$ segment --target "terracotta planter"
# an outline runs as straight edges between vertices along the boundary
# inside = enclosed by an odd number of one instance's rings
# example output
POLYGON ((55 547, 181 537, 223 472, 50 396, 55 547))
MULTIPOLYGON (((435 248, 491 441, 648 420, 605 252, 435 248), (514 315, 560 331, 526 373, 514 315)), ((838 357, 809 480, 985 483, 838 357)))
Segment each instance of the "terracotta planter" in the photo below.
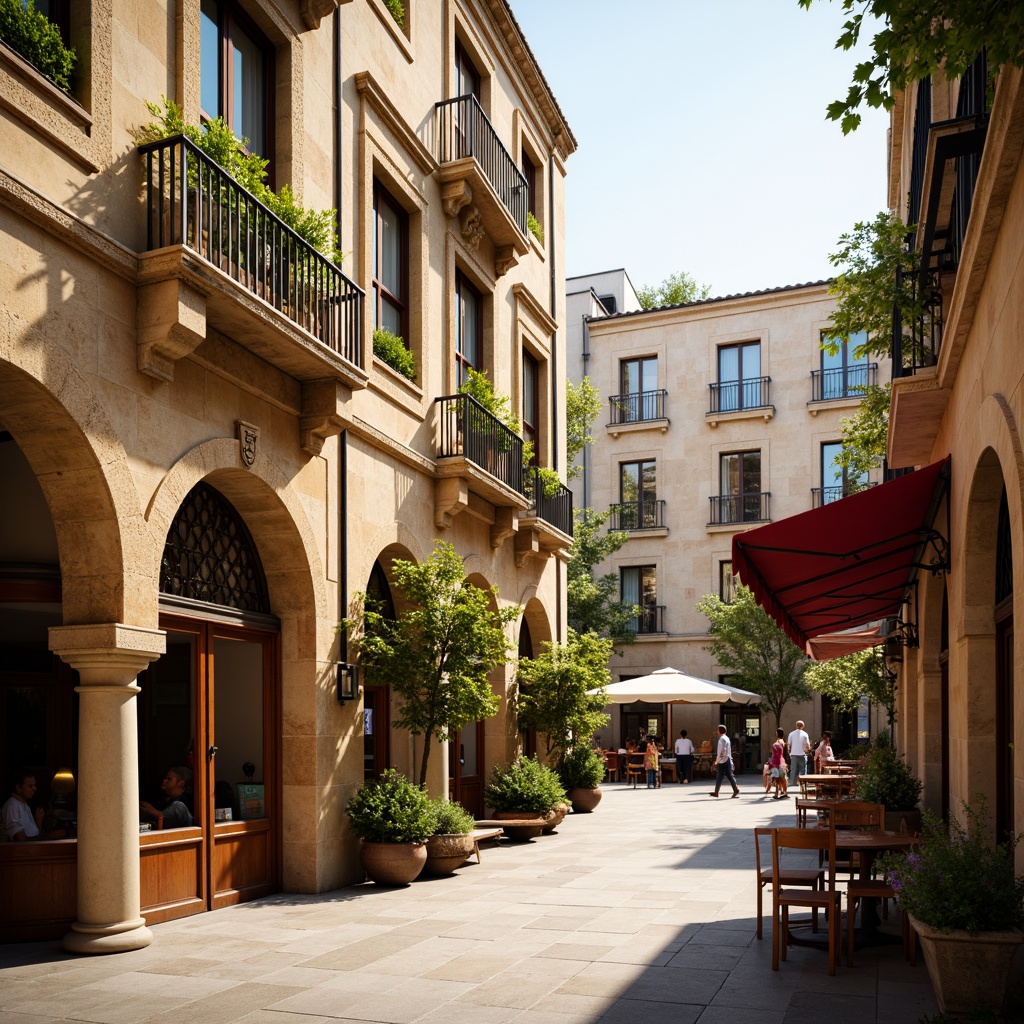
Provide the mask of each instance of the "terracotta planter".
POLYGON ((569 805, 564 803, 559 803, 549 812, 543 830, 543 834, 552 834, 564 819, 569 810, 569 805))
POLYGON ((541 835, 547 820, 547 812, 495 811, 493 820, 500 821, 505 835, 513 842, 526 842, 541 835))
POLYGON ((911 915, 910 921, 920 939, 930 978, 940 1010, 946 1013, 966 1015, 986 1010, 998 1014, 1002 1009, 1005 999, 1010 968, 1018 948, 1024 940, 1024 932, 1018 931, 968 933, 964 931, 937 929, 920 922, 911 915))
POLYGON ((425 844, 409 843, 377 843, 362 841, 360 852, 361 863, 366 874, 370 880, 378 884, 388 886, 400 886, 407 885, 419 875, 427 859, 427 852, 425 844))
POLYGON ((453 874, 473 852, 474 845, 471 836, 467 834, 441 834, 429 837, 426 841, 426 860, 424 871, 428 874, 439 876, 453 874))
POLYGON ((593 811, 599 803, 603 794, 597 786, 593 788, 573 788, 567 795, 571 802, 574 813, 588 813, 593 811))

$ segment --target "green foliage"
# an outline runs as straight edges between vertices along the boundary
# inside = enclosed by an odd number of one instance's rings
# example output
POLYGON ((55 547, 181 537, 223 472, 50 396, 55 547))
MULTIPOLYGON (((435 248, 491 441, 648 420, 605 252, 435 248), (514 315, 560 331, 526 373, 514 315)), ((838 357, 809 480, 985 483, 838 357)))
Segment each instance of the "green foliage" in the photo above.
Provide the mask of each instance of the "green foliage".
POLYGON ((1021 836, 996 844, 986 839, 989 829, 985 804, 982 798, 978 811, 962 804, 967 821, 966 827, 954 819, 947 826, 931 812, 924 812, 922 842, 907 854, 889 853, 879 860, 879 865, 886 873, 896 893, 896 900, 901 909, 930 927, 963 930, 970 933, 1010 930, 1024 926, 1024 875, 1016 875, 1014 852, 1021 836))
POLYGON ((435 806, 421 786, 415 786, 403 775, 389 768, 379 778, 365 782, 349 801, 346 810, 353 832, 367 842, 398 843, 421 843, 435 831, 435 806))
MULTIPOLYGON (((848 16, 835 47, 848 52, 858 44, 865 17, 879 19, 884 25, 871 41, 872 53, 869 59, 855 65, 847 96, 828 105, 828 119, 840 121, 844 135, 857 128, 862 120, 858 108, 864 103, 873 108, 893 109, 895 93, 941 70, 949 80, 961 77, 982 49, 986 50, 991 80, 1003 64, 1024 68, 1024 8, 1018 0, 994 0, 985 4, 972 0, 857 0, 842 0, 842 11, 848 16)), ((800 6, 809 8, 813 0, 799 0, 800 6)))
POLYGON ((916 809, 922 789, 922 783, 914 774, 906 759, 887 743, 876 745, 871 749, 858 770, 857 791, 858 798, 873 803, 883 803, 887 810, 898 811, 910 811, 916 809))
POLYGON ((730 603, 725 603, 716 595, 703 595, 696 609, 708 617, 713 642, 705 647, 723 667, 729 670, 734 684, 760 694, 762 706, 774 714, 777 729, 785 706, 790 700, 801 701, 811 697, 811 690, 804 675, 809 661, 759 605, 748 588, 737 584, 735 599, 730 603))
POLYGON ((603 757, 588 744, 585 740, 571 748, 559 761, 555 769, 562 785, 566 791, 579 788, 590 789, 597 788, 604 777, 605 766, 603 757))
POLYGON ((643 310, 693 302, 707 298, 710 292, 710 286, 698 284, 692 276, 685 272, 670 274, 660 285, 644 286, 637 290, 637 296, 643 310))
POLYGON ((608 662, 612 652, 612 642, 593 633, 579 634, 569 627, 566 643, 562 644, 550 642, 543 645, 545 649, 537 659, 523 658, 519 660, 517 676, 518 689, 517 710, 519 727, 524 730, 532 728, 546 735, 547 753, 555 753, 563 760, 574 746, 586 746, 591 735, 608 723, 609 718, 603 711, 606 701, 604 688, 610 681, 608 662), (596 695, 588 695, 589 690, 600 690, 596 695))
POLYGON ((373 351, 376 356, 399 373, 411 381, 415 381, 417 376, 415 358, 410 350, 406 347, 402 338, 383 328, 376 328, 373 333, 373 351))
POLYGON ((496 811, 514 811, 534 813, 544 813, 566 799, 565 791, 554 771, 538 762, 536 758, 521 757, 505 768, 495 765, 492 770, 491 779, 484 791, 485 803, 496 811))
POLYGON ((527 217, 527 225, 528 229, 541 244, 544 245, 544 232, 542 227, 537 219, 532 212, 528 212, 527 217))
MULTIPOLYGON (((891 384, 887 382, 883 385, 867 385, 860 389, 863 395, 861 404, 853 416, 841 419, 842 431, 842 449, 835 463, 845 469, 848 481, 865 480, 870 470, 880 467, 886 455, 887 447, 891 384)), ((864 488, 865 485, 851 485, 850 492, 864 488)))
POLYGON ((592 633, 610 638, 616 646, 634 642, 635 634, 630 628, 630 620, 640 612, 636 605, 623 604, 620 599, 620 583, 618 574, 614 571, 595 578, 594 567, 626 543, 627 534, 621 531, 599 532, 611 514, 585 508, 574 511, 574 533, 567 570, 567 611, 568 625, 579 634, 592 633))
POLYGON ((435 821, 433 834, 440 835, 468 834, 475 827, 475 820, 473 815, 459 804, 444 798, 438 798, 434 803, 435 821))
POLYGON ((401 0, 384 0, 385 5, 394 20, 400 27, 404 27, 406 14, 405 7, 401 0))
POLYGON ((496 588, 484 591, 467 582, 463 562, 450 543, 438 541, 430 558, 421 565, 398 559, 393 560, 393 583, 409 605, 395 620, 386 617, 367 594, 356 595, 362 606, 362 614, 343 623, 371 680, 389 686, 403 700, 394 724, 424 737, 419 783, 425 783, 432 736, 443 742, 464 725, 495 715, 501 702, 490 686, 487 674, 508 661, 511 644, 504 630, 522 611, 517 605, 494 611, 490 604, 499 600, 496 588))
POLYGON ((808 665, 805 678, 813 690, 829 698, 834 709, 840 712, 852 712, 860 703, 861 697, 865 695, 874 703, 886 709, 891 729, 895 716, 896 693, 895 682, 886 670, 882 647, 872 647, 862 651, 820 662, 814 662, 808 665))
POLYGON ((69 91, 71 78, 77 59, 74 49, 66 47, 57 26, 35 8, 33 0, 23 6, 22 0, 0 0, 0 38, 65 93, 69 91))
POLYGON ((575 460, 585 447, 593 443, 592 424, 600 412, 601 404, 598 389, 591 384, 588 377, 584 377, 578 386, 570 380, 566 380, 566 459, 569 467, 566 474, 567 480, 573 480, 582 473, 583 467, 582 462, 577 465, 575 460))

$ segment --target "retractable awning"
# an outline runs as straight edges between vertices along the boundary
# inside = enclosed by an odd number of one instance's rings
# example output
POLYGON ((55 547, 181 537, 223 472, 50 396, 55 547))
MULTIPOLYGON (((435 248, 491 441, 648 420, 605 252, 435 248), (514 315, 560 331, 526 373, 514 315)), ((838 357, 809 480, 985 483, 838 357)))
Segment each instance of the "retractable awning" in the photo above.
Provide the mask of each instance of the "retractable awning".
POLYGON ((948 562, 946 541, 931 525, 948 479, 950 457, 925 468, 804 513, 735 536, 733 540, 733 569, 757 600, 794 642, 803 648, 810 638, 846 630, 882 619, 898 617, 916 569, 946 569, 948 562))

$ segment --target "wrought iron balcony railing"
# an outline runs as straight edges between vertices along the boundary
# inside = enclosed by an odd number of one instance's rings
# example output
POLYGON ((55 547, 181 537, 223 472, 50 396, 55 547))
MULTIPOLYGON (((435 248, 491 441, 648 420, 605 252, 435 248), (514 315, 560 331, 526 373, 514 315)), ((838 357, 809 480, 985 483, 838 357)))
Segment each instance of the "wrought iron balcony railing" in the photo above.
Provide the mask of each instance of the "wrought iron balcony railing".
POLYGON ((558 483, 557 488, 546 485, 538 467, 529 467, 525 472, 526 494, 532 501, 531 513, 570 537, 573 536, 573 498, 571 490, 563 484, 558 483))
MULTIPOLYGON (((943 298, 941 288, 941 270, 934 269, 920 274, 916 273, 910 278, 910 287, 914 296, 922 287, 926 289, 923 312, 906 323, 900 306, 894 306, 892 344, 892 378, 913 375, 919 368, 936 365, 941 350, 944 322, 943 298)), ((897 289, 901 288, 907 277, 897 268, 897 289)))
POLYGON ((811 401, 816 402, 859 397, 866 386, 875 384, 877 379, 877 363, 860 364, 844 368, 842 367, 811 371, 812 394, 811 401))
POLYGON ((722 382, 710 384, 710 413, 722 413, 770 407, 770 376, 722 382))
POLYGON ((635 530, 663 528, 665 524, 664 519, 664 511, 666 502, 662 500, 647 500, 649 501, 616 503, 610 506, 610 519, 609 528, 613 530, 635 530))
POLYGON ((846 496, 847 490, 841 485, 824 487, 816 487, 811 489, 812 501, 812 507, 817 508, 841 499, 846 496))
POLYGON ((664 633, 663 625, 665 606, 655 605, 642 605, 638 616, 631 618, 628 623, 627 628, 638 635, 664 633))
POLYGON ((709 525, 722 525, 736 523, 766 521, 770 519, 770 492, 733 495, 710 496, 710 516, 709 525))
POLYGON ((437 399, 439 419, 438 457, 462 456, 516 492, 524 493, 522 453, 523 440, 467 394, 457 394, 437 399))
POLYGON ((146 159, 147 243, 149 250, 183 244, 357 367, 362 365, 361 340, 362 290, 345 276, 337 266, 296 233, 186 137, 177 136, 138 147, 146 159))
POLYGON ((435 107, 438 117, 439 162, 443 164, 470 157, 476 160, 490 184, 524 236, 527 232, 528 190, 526 179, 500 140, 475 96, 467 95, 437 103, 435 107))
POLYGON ((610 397, 609 401, 610 411, 609 425, 638 422, 665 418, 665 408, 667 391, 663 389, 623 394, 610 397))

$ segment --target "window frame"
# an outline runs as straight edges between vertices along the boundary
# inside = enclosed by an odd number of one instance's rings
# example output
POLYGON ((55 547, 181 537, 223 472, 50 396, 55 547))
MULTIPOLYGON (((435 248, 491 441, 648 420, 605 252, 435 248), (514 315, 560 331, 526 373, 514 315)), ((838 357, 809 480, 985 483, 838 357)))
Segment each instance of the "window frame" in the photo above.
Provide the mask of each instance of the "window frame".
POLYGON ((530 352, 524 348, 522 352, 521 427, 524 442, 532 442, 534 447, 531 465, 539 465, 540 441, 541 395, 540 361, 530 352), (533 410, 528 410, 527 397, 532 392, 533 400, 533 410), (532 387, 528 387, 528 381, 532 381, 532 387))
POLYGON ((636 624, 636 633, 649 633, 655 630, 639 628, 651 620, 652 616, 656 626, 658 602, 657 565, 653 563, 646 563, 641 565, 627 566, 620 566, 620 602, 626 604, 624 582, 628 573, 637 573, 637 589, 638 599, 635 603, 640 609, 639 615, 633 620, 636 624))
MULTIPOLYGON (((851 480, 846 467, 837 467, 833 458, 827 465, 825 455, 827 449, 833 448, 842 451, 842 440, 833 440, 820 442, 819 451, 819 467, 821 491, 821 504, 824 505, 840 499, 851 493, 850 488, 853 484, 866 485, 868 480, 866 475, 856 480, 851 480), (826 483, 826 468, 841 469, 838 483, 826 483), (831 498, 826 499, 826 491, 837 489, 841 490, 839 494, 831 498)), ((833 481, 837 476, 833 471, 833 481)))
POLYGON ((744 450, 723 452, 719 453, 719 497, 720 503, 728 500, 734 503, 738 515, 728 516, 720 515, 720 521, 724 523, 752 522, 761 521, 762 495, 766 493, 763 488, 763 454, 761 449, 746 449, 744 450), (758 466, 758 485, 756 490, 749 490, 746 485, 746 475, 744 471, 745 457, 756 455, 758 466), (727 489, 727 482, 731 485, 730 475, 725 471, 726 459, 737 458, 739 490, 735 491, 727 489), (757 498, 757 515, 748 515, 747 498, 757 498))
POLYGON ((373 220, 373 237, 371 249, 371 282, 373 309, 373 329, 383 327, 382 314, 385 303, 398 312, 401 328, 399 336, 407 349, 411 350, 409 335, 409 251, 409 218, 407 212, 394 196, 378 179, 374 177, 372 214, 373 220), (401 294, 395 295, 383 280, 383 237, 380 204, 382 200, 396 213, 398 220, 398 232, 400 252, 398 260, 401 277, 401 294))
POLYGON ((763 407, 761 389, 758 387, 755 403, 746 402, 746 389, 754 381, 760 381, 764 378, 761 339, 749 339, 718 346, 716 353, 718 394, 718 412, 734 412, 763 407), (722 379, 722 358, 725 353, 736 351, 737 371, 736 378, 722 379), (756 349, 758 356, 757 361, 758 373, 752 377, 744 374, 744 352, 749 349, 756 349), (722 387, 726 384, 736 384, 736 402, 728 404, 724 401, 722 387))
POLYGON ((731 557, 730 559, 722 559, 718 560, 719 579, 718 583, 719 597, 723 603, 730 604, 734 602, 738 583, 732 568, 733 564, 731 557))
POLYGON ((455 286, 455 379, 456 391, 460 388, 464 380, 468 379, 465 369, 469 367, 479 373, 484 372, 484 335, 483 294, 461 270, 456 269, 455 286), (465 356, 465 303, 462 296, 464 287, 472 294, 476 301, 475 325, 477 334, 477 362, 473 362, 465 356))
POLYGON ((822 400, 829 400, 860 396, 861 392, 851 391, 855 387, 862 387, 870 383, 870 353, 866 351, 863 356, 858 359, 852 356, 853 349, 861 345, 866 345, 868 340, 868 332, 861 331, 845 338, 840 338, 823 330, 820 335, 820 369, 822 374, 821 389, 822 400), (841 370, 841 387, 834 393, 828 388, 825 373, 841 370), (839 363, 835 365, 826 365, 826 360, 836 359, 825 351, 824 344, 839 341, 839 363), (851 381, 851 374, 857 370, 862 371, 863 381, 851 381))

